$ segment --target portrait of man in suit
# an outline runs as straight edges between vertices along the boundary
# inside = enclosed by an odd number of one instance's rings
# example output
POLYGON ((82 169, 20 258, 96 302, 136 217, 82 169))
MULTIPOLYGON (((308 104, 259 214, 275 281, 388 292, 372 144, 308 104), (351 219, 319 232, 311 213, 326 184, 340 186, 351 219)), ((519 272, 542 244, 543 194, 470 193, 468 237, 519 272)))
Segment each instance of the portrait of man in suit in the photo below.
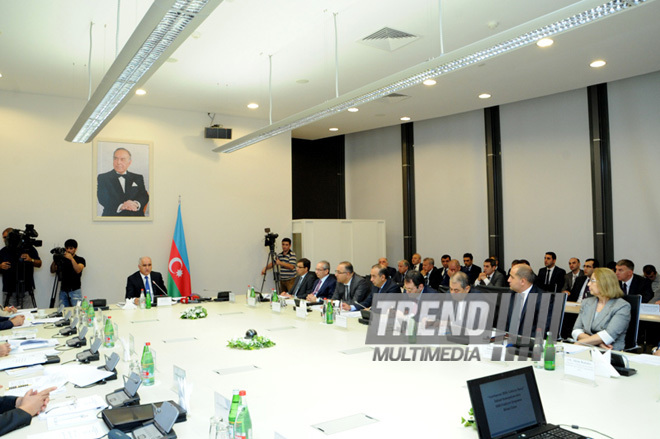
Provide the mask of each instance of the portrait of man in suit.
POLYGON ((149 210, 149 204, 150 198, 148 190, 149 156, 149 145, 133 144, 125 144, 106 142, 99 142, 97 165, 97 203, 96 210, 97 216, 104 217, 127 218, 141 218, 150 217, 149 210), (106 172, 102 172, 110 166, 109 160, 112 157, 112 169, 106 172), (145 180, 143 173, 147 173, 147 179, 145 180), (132 164, 132 170, 128 171, 132 164))

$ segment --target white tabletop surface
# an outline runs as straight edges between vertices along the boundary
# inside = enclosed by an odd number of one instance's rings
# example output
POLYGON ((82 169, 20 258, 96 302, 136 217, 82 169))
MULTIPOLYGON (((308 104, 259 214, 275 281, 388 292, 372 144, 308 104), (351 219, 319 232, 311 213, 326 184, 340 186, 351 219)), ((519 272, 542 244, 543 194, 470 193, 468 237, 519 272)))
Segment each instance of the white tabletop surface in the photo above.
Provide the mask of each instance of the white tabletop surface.
MULTIPOLYGON (((188 422, 175 424, 174 429, 181 438, 208 438, 209 419, 214 413, 214 391, 231 399, 232 389, 246 389, 256 439, 274 438, 277 432, 284 438, 397 438, 410 437, 477 438, 476 429, 462 427, 460 420, 471 406, 466 386, 467 380, 529 365, 529 362, 427 362, 415 361, 383 362, 373 361, 373 349, 365 349, 366 326, 350 318, 348 330, 322 324, 319 312, 310 313, 306 320, 296 318, 292 307, 287 307, 279 314, 271 312, 267 303, 260 303, 257 308, 249 308, 241 301, 237 303, 203 303, 210 315, 203 320, 180 320, 180 312, 194 305, 178 305, 147 310, 116 310, 106 311, 119 326, 119 336, 133 334, 138 351, 148 340, 156 352, 156 385, 139 389, 142 404, 178 398, 172 390, 173 365, 183 368, 194 386, 188 422), (371 424, 328 436, 310 425, 363 413, 379 421, 371 424), (277 342, 275 347, 254 351, 233 350, 226 346, 229 339, 242 336, 251 328, 277 342), (247 370, 220 375, 214 371, 245 366, 247 370)), ((660 367, 635 364, 638 372, 634 377, 596 378, 596 387, 564 378, 561 355, 556 371, 535 370, 547 419, 554 424, 574 424, 599 430, 614 438, 658 437, 653 433, 660 407, 660 367)), ((88 389, 75 389, 69 382, 66 395, 85 396, 95 394, 103 396, 122 386, 122 379, 88 389)), ((30 426, 7 435, 8 438, 20 438, 47 431, 47 423, 35 418, 30 426)), ((78 349, 61 354, 62 363, 74 357, 78 349)), ((50 337, 56 330, 40 329, 39 336, 50 337)), ((128 362, 120 361, 118 371, 124 374, 128 369, 128 362)), ((10 377, 0 372, 0 384, 6 387, 10 377)), ((594 433, 582 431, 585 436, 604 437, 594 433)), ((101 353, 109 354, 110 349, 101 348, 101 353)))

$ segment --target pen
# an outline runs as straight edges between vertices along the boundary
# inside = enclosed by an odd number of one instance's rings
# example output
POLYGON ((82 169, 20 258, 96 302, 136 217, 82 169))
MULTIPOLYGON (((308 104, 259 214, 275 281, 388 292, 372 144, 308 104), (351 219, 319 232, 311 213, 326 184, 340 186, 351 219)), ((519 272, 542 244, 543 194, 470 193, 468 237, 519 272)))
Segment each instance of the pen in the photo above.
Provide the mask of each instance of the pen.
POLYGON ((8 387, 8 390, 12 390, 15 389, 29 386, 29 384, 23 384, 19 385, 8 387))

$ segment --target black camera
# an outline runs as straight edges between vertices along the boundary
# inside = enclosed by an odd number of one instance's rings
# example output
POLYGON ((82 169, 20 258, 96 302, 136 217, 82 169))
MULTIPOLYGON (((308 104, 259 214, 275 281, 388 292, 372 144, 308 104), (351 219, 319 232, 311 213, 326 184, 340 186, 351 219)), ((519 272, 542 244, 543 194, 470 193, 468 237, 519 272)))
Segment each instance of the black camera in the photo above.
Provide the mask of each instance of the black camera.
POLYGON ((53 256, 53 259, 59 269, 62 265, 66 259, 64 256, 65 252, 66 254, 66 249, 63 247, 56 247, 52 249, 51 248, 50 252, 53 256))
POLYGON ((14 229, 7 235, 7 248, 24 252, 28 250, 32 247, 38 247, 42 246, 42 241, 34 239, 34 238, 38 237, 38 233, 34 228, 33 224, 25 224, 25 230, 14 229))
POLYGON ((268 228, 265 228, 266 235, 265 236, 265 246, 274 249, 275 243, 279 235, 274 233, 270 233, 272 229, 268 228))

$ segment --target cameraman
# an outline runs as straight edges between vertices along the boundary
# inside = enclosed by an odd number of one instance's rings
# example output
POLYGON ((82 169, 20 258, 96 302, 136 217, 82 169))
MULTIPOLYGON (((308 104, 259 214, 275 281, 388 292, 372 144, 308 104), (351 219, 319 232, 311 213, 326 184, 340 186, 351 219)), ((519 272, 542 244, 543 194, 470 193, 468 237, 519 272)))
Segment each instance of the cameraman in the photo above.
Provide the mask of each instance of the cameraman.
MULTIPOLYGON (((291 239, 285 238, 281 240, 282 250, 276 257, 275 262, 280 268, 280 288, 281 292, 288 292, 293 288, 295 280, 296 272, 295 268, 297 260, 295 253, 291 249, 291 239)), ((273 267, 273 263, 269 263, 262 271, 262 275, 265 275, 266 271, 273 267)))
MULTIPOLYGON (((17 297, 19 287, 16 280, 24 281, 24 287, 22 293, 32 292, 35 286, 33 275, 34 268, 40 268, 42 263, 36 249, 31 245, 20 254, 9 247, 9 235, 13 232, 13 228, 8 228, 3 231, 2 235, 5 245, 0 251, 0 270, 2 271, 3 283, 3 291, 5 294, 4 303, 5 307, 9 301, 9 297, 11 294, 11 305, 21 308, 26 295, 25 293, 21 297, 17 297), (23 279, 17 279, 22 272, 23 279), (22 265, 21 270, 18 269, 22 265)), ((29 307, 36 306, 36 304, 30 304, 29 307)))
POLYGON ((81 284, 81 274, 86 265, 85 259, 76 255, 78 243, 73 239, 69 239, 65 241, 65 252, 62 254, 54 254, 50 269, 51 273, 58 273, 61 281, 60 298, 60 303, 66 307, 75 306, 78 301, 82 301, 81 284))

